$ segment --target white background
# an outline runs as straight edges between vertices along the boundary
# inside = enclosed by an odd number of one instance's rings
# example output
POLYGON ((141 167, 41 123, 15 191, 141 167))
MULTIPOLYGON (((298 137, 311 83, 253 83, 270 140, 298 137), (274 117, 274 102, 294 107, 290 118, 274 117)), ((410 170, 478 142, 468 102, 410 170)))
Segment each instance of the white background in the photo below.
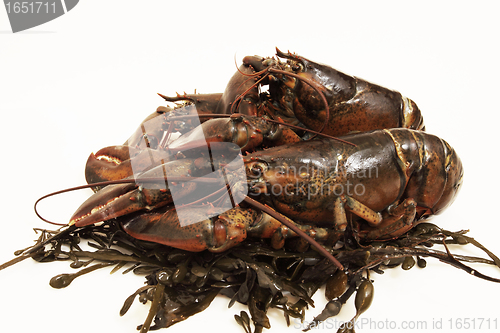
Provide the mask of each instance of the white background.
MULTIPOLYGON (((5 10, 0 9, 0 105, 2 130, 0 263, 12 259, 13 251, 32 244, 34 227, 53 228, 36 218, 32 208, 35 200, 46 193, 84 183, 83 168, 89 153, 105 146, 123 143, 145 117, 163 103, 156 92, 172 95, 176 92, 221 92, 236 69, 234 58, 239 63, 245 55, 273 56, 275 46, 330 65, 340 70, 397 90, 416 101, 423 113, 428 131, 444 138, 459 152, 465 168, 464 186, 454 205, 433 222, 450 230, 471 229, 470 234, 496 253, 500 254, 498 189, 500 185, 497 168, 500 161, 498 149, 499 32, 498 7, 494 1, 421 1, 411 4, 398 1, 310 1, 297 2, 137 1, 85 0, 61 18, 24 32, 12 35, 5 10)), ((66 289, 56 290, 47 285, 51 276, 72 270, 67 263, 40 264, 28 260, 0 272, 1 304, 0 327, 3 332, 135 332, 135 326, 144 320, 148 308, 138 303, 121 319, 118 312, 125 298, 143 284, 143 277, 110 273, 107 269, 78 278, 66 289)), ((500 295, 500 284, 480 280, 429 258, 427 269, 392 270, 375 277, 375 299, 364 317, 383 328, 386 320, 402 325, 407 321, 424 321, 430 333, 433 322, 442 320, 442 333, 450 328, 448 320, 484 318, 500 326, 497 302, 500 295)), ((228 327, 243 332, 232 318, 241 308, 227 309, 228 298, 219 297, 207 311, 170 328, 169 333, 197 329, 206 332, 219 332, 228 327)), ((65 222, 91 191, 52 198, 41 205, 41 214, 54 221, 65 222)), ((271 314, 272 332, 301 332, 294 327, 286 328, 280 313, 271 314)), ((316 309, 308 310, 308 320, 321 311, 324 297, 318 293, 316 309)), ((355 313, 350 302, 343 310, 340 319, 347 320, 355 313)), ((477 268, 500 278, 500 269, 477 268)), ((360 332, 372 331, 366 326, 360 332)))

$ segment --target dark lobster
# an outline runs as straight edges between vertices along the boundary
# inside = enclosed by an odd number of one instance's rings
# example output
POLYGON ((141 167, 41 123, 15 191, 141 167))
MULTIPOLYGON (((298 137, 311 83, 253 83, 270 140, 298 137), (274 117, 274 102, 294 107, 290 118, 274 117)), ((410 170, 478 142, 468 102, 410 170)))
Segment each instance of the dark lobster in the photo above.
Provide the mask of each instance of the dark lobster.
MULTIPOLYGON (((257 56, 245 56, 242 64, 226 86, 224 93, 208 94, 185 94, 174 97, 168 97, 160 94, 167 102, 185 102, 178 107, 185 107, 185 104, 193 105, 202 122, 208 120, 213 114, 228 114, 237 113, 255 116, 267 116, 273 119, 281 119, 287 123, 335 136, 341 136, 353 132, 364 132, 377 129, 394 128, 407 128, 421 130, 425 128, 420 110, 415 103, 398 92, 340 72, 327 65, 317 63, 300 56, 282 52, 277 48, 277 59, 257 56), (260 92, 260 87, 269 85, 268 92, 260 92), (284 58, 287 62, 282 62, 279 58, 284 58)), ((145 119, 149 120, 173 109, 160 106, 157 111, 145 119)), ((189 123, 178 126, 186 131, 195 127, 189 123)), ((156 126, 158 130, 167 131, 166 123, 163 128, 156 126)), ((155 132, 157 139, 160 134, 155 132)))
MULTIPOLYGON (((221 185, 224 189, 228 183, 234 195, 248 192, 290 219, 310 235, 320 241, 339 239, 352 219, 357 226, 354 233, 362 240, 384 240, 398 237, 428 216, 439 213, 452 202, 461 185, 463 172, 460 160, 453 149, 443 140, 424 132, 405 129, 391 129, 350 135, 341 138, 350 144, 326 138, 287 144, 248 154, 243 158, 246 177, 241 178, 231 170, 231 162, 235 157, 222 158, 214 165, 217 143, 231 141, 244 151, 249 151, 266 143, 280 140, 279 127, 259 117, 235 116, 225 119, 212 119, 176 140, 165 150, 143 149, 130 159, 114 167, 122 178, 133 176, 136 169, 130 165, 140 165, 143 171, 135 180, 140 184, 142 179, 164 177, 173 179, 166 188, 164 183, 150 186, 127 184, 111 185, 93 195, 77 210, 70 222, 80 227, 120 216, 125 231, 136 238, 156 242, 191 251, 209 250, 215 252, 225 251, 248 237, 273 237, 273 246, 280 246, 282 239, 295 235, 274 218, 259 209, 243 204, 222 212, 216 212, 207 218, 207 206, 172 207, 172 192, 180 193, 181 197, 200 190, 201 184, 188 181, 214 170, 223 170, 215 178, 226 179, 221 185), (201 159, 199 150, 204 135, 211 149, 209 154, 201 159), (191 217, 186 226, 182 226, 178 218, 179 210, 191 217)), ((109 149, 124 150, 123 146, 109 149)))

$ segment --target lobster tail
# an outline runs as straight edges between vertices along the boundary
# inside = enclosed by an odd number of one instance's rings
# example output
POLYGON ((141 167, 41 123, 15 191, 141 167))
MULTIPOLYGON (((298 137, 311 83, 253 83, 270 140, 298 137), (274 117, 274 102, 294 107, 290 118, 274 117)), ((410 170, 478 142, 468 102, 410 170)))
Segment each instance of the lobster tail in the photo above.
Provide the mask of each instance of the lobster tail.
POLYGON ((438 214, 451 204, 452 204, 455 199, 457 194, 461 187, 463 179, 463 170, 462 163, 460 159, 453 148, 445 141, 441 140, 445 148, 445 159, 446 181, 443 192, 440 199, 434 207, 434 213, 438 214))
POLYGON ((418 151, 420 163, 419 167, 412 174, 409 180, 406 191, 406 197, 414 198, 418 205, 418 217, 421 218, 439 213, 445 208, 453 202, 455 197, 462 182, 463 174, 462 162, 452 147, 445 141, 433 135, 424 132, 412 131, 412 134, 418 146, 418 151))
POLYGON ((412 129, 417 130, 421 130, 425 131, 425 127, 422 115, 418 107, 414 101, 406 97, 402 97, 403 102, 402 111, 401 122, 400 127, 412 129))

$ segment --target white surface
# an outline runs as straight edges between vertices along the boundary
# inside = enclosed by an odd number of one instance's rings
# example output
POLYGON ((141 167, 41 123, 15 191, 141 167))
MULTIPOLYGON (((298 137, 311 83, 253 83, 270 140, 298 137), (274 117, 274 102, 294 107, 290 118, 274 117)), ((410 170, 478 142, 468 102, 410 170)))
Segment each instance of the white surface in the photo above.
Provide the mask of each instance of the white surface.
MULTIPOLYGON (((0 263, 11 259, 13 251, 29 245, 36 236, 31 229, 35 227, 52 228, 36 218, 32 208, 35 200, 46 193, 84 183, 83 168, 89 153, 108 145, 121 144, 147 115, 163 104, 156 92, 172 95, 176 92, 222 92, 235 69, 234 56, 239 64, 244 55, 273 56, 275 46, 330 65, 338 69, 397 90, 416 101, 423 113, 428 131, 444 138, 459 152, 465 168, 465 183, 455 204, 433 222, 450 230, 471 229, 470 234, 500 255, 498 203, 499 178, 498 125, 499 30, 498 7, 495 2, 421 1, 414 5, 397 1, 389 2, 291 2, 218 3, 214 1, 187 2, 157 1, 88 1, 81 1, 69 14, 23 33, 11 34, 5 10, 0 9, 0 104, 3 141, 0 252, 0 263)), ((68 263, 40 264, 27 260, 0 272, 2 309, 0 324, 2 332, 133 332, 146 316, 147 308, 137 303, 124 318, 120 318, 118 312, 125 298, 143 284, 143 277, 110 275, 106 269, 77 279, 66 289, 54 290, 47 283, 53 275, 71 271, 68 263)), ((387 328, 387 319, 399 327, 409 321, 426 323, 427 329, 414 331, 432 332, 433 323, 443 320, 441 332, 451 331, 449 321, 475 319, 476 331, 487 331, 486 322, 478 330, 479 318, 490 319, 490 328, 500 326, 497 304, 500 294, 500 284, 483 281, 430 259, 428 269, 393 270, 375 278, 375 300, 364 317, 384 331, 404 331, 387 328)), ((229 328, 243 332, 232 318, 240 309, 226 309, 228 300, 221 297, 206 311, 170 328, 168 333, 197 329, 203 332, 219 332, 229 328)), ((41 212, 49 219, 65 222, 91 190, 53 198, 41 204, 41 212)), ((272 332, 301 332, 294 327, 286 328, 280 314, 271 316, 272 332)), ((345 307, 340 318, 347 321, 355 310, 345 307)), ((308 320, 321 311, 322 305, 307 313, 308 320)), ((497 277, 500 271, 478 268, 497 277)), ((372 331, 367 324, 357 333, 372 331)), ((318 293, 318 303, 324 300, 318 293)))

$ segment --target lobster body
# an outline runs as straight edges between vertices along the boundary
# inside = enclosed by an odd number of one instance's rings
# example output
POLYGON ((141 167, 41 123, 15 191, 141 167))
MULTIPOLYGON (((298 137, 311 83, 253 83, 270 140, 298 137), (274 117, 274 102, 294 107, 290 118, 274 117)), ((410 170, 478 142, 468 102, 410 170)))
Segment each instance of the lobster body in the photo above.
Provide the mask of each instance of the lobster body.
POLYGON ((435 136, 424 132, 405 129, 390 129, 345 136, 341 138, 356 145, 349 145, 329 139, 320 139, 272 148, 248 155, 245 159, 250 170, 263 170, 259 172, 248 171, 249 178, 256 174, 251 181, 256 193, 264 194, 264 199, 280 212, 294 220, 303 221, 309 224, 331 227, 332 219, 335 225, 340 226, 345 223, 344 217, 338 214, 335 209, 335 203, 340 199, 344 202, 351 200, 370 210, 369 215, 355 209, 353 213, 367 220, 372 227, 363 229, 372 231, 365 238, 394 237, 381 231, 380 226, 386 217, 391 215, 401 203, 407 204, 411 201, 415 206, 412 212, 407 213, 404 231, 415 222, 431 215, 438 214, 454 200, 462 181, 463 173, 461 161, 453 149, 443 140, 435 136))

